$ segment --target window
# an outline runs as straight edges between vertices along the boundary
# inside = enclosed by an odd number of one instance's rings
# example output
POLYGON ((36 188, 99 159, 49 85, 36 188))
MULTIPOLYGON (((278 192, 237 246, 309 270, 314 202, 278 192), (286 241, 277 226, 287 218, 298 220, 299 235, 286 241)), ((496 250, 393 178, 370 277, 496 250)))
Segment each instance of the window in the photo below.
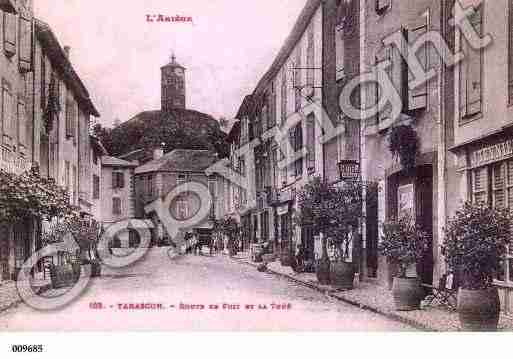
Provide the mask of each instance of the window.
MULTIPOLYGON (((291 142, 291 146, 294 152, 294 156, 301 152, 303 148, 303 142, 302 125, 303 124, 299 123, 291 130, 290 134, 291 142)), ((294 161, 293 167, 293 171, 290 176, 298 177, 302 176, 303 170, 303 161, 302 157, 294 161)))
POLYGON ((121 199, 117 197, 113 197, 112 199, 113 211, 113 215, 121 215, 122 213, 121 203, 121 199))
POLYGON ((46 67, 46 61, 44 53, 42 51, 40 61, 41 70, 40 68, 41 76, 41 80, 40 97, 41 101, 40 106, 42 110, 46 109, 47 101, 47 88, 46 67))
POLYGON ((148 175, 146 179, 146 184, 147 186, 146 191, 147 195, 151 198, 155 195, 155 191, 153 177, 152 175, 148 175))
POLYGON ((189 208, 187 199, 183 197, 180 197, 176 202, 176 215, 177 219, 182 220, 189 218, 189 208))
POLYGON ((306 143, 308 153, 306 158, 307 164, 307 169, 308 173, 315 172, 315 119, 313 115, 309 115, 307 119, 307 126, 306 130, 307 134, 307 145, 306 143))
POLYGON ((94 165, 98 165, 98 157, 99 157, 96 151, 93 151, 93 163, 94 165))
MULTIPOLYGON (((389 63, 385 70, 387 76, 392 79, 394 65, 392 62, 392 46, 386 46, 381 49, 376 55, 375 60, 375 65, 378 66, 387 62, 389 63)), ((376 116, 377 116, 377 123, 380 123, 384 121, 390 116, 391 108, 387 106, 379 111, 376 116)), ((381 73, 377 72, 376 79, 377 83, 375 89, 376 104, 379 103, 383 90, 379 84, 383 81, 380 77, 381 73)))
POLYGON ((70 189, 71 183, 71 180, 70 175, 71 177, 70 168, 70 163, 69 161, 65 161, 65 187, 69 193, 70 189))
MULTIPOLYGON (((513 211, 513 160, 508 160, 499 162, 483 167, 477 168, 471 171, 471 176, 472 202, 483 202, 491 205, 496 208, 508 208, 513 211)), ((498 274, 497 279, 502 282, 513 284, 513 246, 510 245, 508 253, 503 262, 503 270, 498 274)))
POLYGON ((77 106, 73 97, 70 91, 68 91, 68 96, 66 102, 66 137, 69 138, 75 138, 76 128, 75 129, 76 124, 76 120, 77 112, 76 106, 77 106))
POLYGON ((272 154, 272 163, 273 175, 272 173, 273 179, 273 184, 274 188, 278 188, 278 179, 279 181, 278 174, 278 158, 279 160, 278 151, 279 151, 278 148, 273 148, 271 152, 272 154))
POLYGON ((16 47, 17 19, 16 15, 4 12, 3 32, 4 48, 5 53, 7 57, 13 57, 16 53, 16 47))
MULTIPOLYGON (((480 113, 482 108, 482 77, 483 55, 483 49, 473 49, 465 39, 460 35, 461 43, 461 49, 465 55, 465 60, 460 63, 460 107, 461 119, 464 121, 472 118, 480 113)), ((479 36, 482 36, 482 6, 479 6, 471 16, 470 21, 474 29, 479 36)))
POLYGON ((27 18, 20 12, 19 21, 19 35, 20 33, 19 46, 20 49, 19 54, 19 66, 20 72, 28 72, 32 70, 32 20, 27 18))
POLYGON ((215 178, 209 178, 208 180, 208 184, 209 190, 213 198, 216 198, 217 196, 217 188, 216 186, 217 182, 215 178))
POLYGON ((380 15, 387 11, 389 8, 390 10, 392 3, 391 5, 392 0, 375 0, 376 2, 376 12, 380 15))
POLYGON ((73 174, 72 182, 72 191, 73 199, 72 203, 78 204, 78 183, 77 168, 74 164, 72 167, 72 176, 73 174))
POLYGON ((269 118, 268 120, 269 124, 269 128, 275 127, 276 123, 276 97, 275 84, 274 80, 271 84, 270 88, 270 92, 268 95, 268 99, 269 111, 268 109, 269 115, 268 113, 269 118))
POLYGON ((300 45, 298 45, 296 52, 294 75, 295 109, 296 112, 300 110, 301 108, 301 71, 302 63, 301 59, 302 55, 302 50, 300 45))
POLYGON ((347 1, 343 0, 340 4, 337 10, 337 24, 335 30, 336 62, 336 79, 337 81, 341 79, 345 76, 345 46, 344 31, 346 23, 347 16, 348 10, 349 12, 347 1))
POLYGON ((99 199, 100 197, 100 177, 96 175, 93 175, 93 199, 99 199))
POLYGON ((1 116, 2 122, 3 144, 10 146, 14 146, 15 128, 14 121, 15 123, 14 112, 14 101, 13 96, 11 90, 11 85, 6 81, 2 79, 2 112, 1 116))
POLYGON ((177 185, 180 185, 186 182, 187 180, 187 175, 183 174, 179 174, 177 178, 177 185))
POLYGON ((287 83, 286 69, 282 69, 281 90, 281 124, 285 123, 287 115, 287 90, 288 92, 287 83))
POLYGON ((315 83, 315 69, 314 71, 315 63, 315 51, 314 32, 314 28, 313 24, 308 28, 307 51, 307 86, 313 88, 315 83))
MULTIPOLYGON (((427 106, 427 82, 421 85, 420 85, 413 89, 409 89, 408 106, 409 110, 416 110, 424 108, 427 106)), ((416 24, 413 25, 409 30, 407 34, 409 48, 413 47, 416 41, 428 31, 428 16, 420 17, 416 24)), ((407 56, 416 56, 422 67, 426 72, 429 66, 428 59, 428 49, 427 44, 422 44, 416 53, 411 53, 407 56)), ((415 80, 412 73, 408 70, 408 82, 410 83, 415 80)))
POLYGON ((18 134, 18 140, 20 152, 23 152, 27 145, 26 140, 27 123, 26 112, 26 108, 24 99, 22 96, 18 96, 17 112, 18 134))
POLYGON ((112 175, 112 188, 115 189, 122 189, 125 187, 124 178, 124 173, 122 172, 113 172, 112 175))

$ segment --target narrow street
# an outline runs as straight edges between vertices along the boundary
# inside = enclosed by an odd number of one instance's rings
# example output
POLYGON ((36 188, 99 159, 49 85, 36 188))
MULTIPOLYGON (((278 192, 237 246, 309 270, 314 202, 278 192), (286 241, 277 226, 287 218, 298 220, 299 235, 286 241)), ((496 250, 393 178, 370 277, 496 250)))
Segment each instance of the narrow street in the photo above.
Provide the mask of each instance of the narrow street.
POLYGON ((303 331, 336 330, 367 331, 409 331, 413 329, 403 324, 395 322, 376 314, 333 300, 318 292, 270 274, 258 272, 255 268, 238 263, 225 256, 189 256, 170 259, 165 248, 153 248, 144 259, 132 267, 114 271, 106 269, 102 278, 94 279, 84 294, 64 309, 48 312, 37 311, 24 304, 0 314, 0 327, 2 331, 64 330, 73 331, 108 330, 293 330, 303 331), (161 304, 161 309, 134 309, 135 304, 146 303, 156 308, 161 304), (92 309, 100 306, 91 303, 101 303, 102 309, 92 309), (247 309, 245 305, 254 305, 254 309, 247 309), (212 309, 210 305, 218 305, 218 309, 212 309))

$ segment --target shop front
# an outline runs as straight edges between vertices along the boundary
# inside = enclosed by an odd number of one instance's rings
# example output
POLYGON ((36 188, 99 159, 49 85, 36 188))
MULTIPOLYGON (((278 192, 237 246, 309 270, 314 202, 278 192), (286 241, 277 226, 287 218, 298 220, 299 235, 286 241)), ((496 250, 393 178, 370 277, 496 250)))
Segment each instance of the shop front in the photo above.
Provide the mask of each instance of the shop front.
MULTIPOLYGON (((497 133, 451 149, 458 157, 458 166, 461 177, 460 184, 461 194, 465 200, 475 202, 484 202, 496 208, 508 208, 513 210, 513 136, 511 132, 502 131, 497 133)), ((503 260, 501 269, 496 275, 495 283, 499 288, 503 309, 509 312, 513 312, 513 246, 509 247, 507 254, 503 260)))

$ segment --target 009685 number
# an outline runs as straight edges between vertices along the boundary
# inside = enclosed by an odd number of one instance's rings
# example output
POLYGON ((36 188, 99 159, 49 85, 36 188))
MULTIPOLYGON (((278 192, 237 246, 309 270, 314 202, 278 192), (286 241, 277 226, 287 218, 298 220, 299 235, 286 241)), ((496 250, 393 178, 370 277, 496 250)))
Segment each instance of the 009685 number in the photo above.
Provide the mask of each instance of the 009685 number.
POLYGON ((43 345, 12 345, 11 347, 11 351, 15 353, 39 353, 43 352, 43 345))

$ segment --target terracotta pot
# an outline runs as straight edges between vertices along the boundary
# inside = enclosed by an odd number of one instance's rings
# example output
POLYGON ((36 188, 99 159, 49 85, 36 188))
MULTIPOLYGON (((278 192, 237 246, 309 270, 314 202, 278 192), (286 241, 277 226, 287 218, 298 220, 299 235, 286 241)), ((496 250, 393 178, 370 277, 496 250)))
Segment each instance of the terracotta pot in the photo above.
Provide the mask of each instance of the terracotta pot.
POLYGON ((394 303, 396 310, 401 311, 408 311, 420 309, 420 303, 423 297, 423 291, 421 285, 420 279, 416 278, 403 278, 395 277, 393 281, 392 292, 394 303))
POLYGON ((292 255, 287 251, 282 251, 282 253, 280 255, 280 262, 282 266, 290 266, 292 262, 292 255))
POLYGON ((493 331, 497 330, 500 312, 500 301, 497 287, 495 287, 483 290, 475 290, 459 289, 457 299, 457 309, 461 326, 464 331, 493 331))
POLYGON ((321 258, 321 259, 317 261, 316 269, 316 273, 317 279, 319 283, 325 285, 330 284, 330 263, 329 259, 325 258, 321 258))
POLYGON ((338 288, 343 289, 353 289, 354 285, 355 269, 353 263, 349 263, 341 261, 336 261, 331 263, 330 268, 330 281, 332 285, 338 288))

